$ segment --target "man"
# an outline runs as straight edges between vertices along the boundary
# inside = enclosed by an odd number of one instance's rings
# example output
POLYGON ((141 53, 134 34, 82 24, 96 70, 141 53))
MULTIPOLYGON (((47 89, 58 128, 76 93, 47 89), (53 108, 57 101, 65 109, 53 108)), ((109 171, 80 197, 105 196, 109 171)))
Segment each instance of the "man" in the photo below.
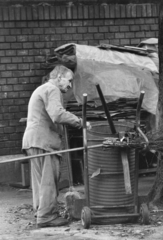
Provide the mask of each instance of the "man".
MULTIPOLYGON (((58 65, 50 74, 50 78, 48 82, 38 87, 33 93, 29 102, 28 109, 27 126, 23 138, 23 146, 28 156, 50 152, 61 149, 62 124, 67 124, 77 128, 82 128, 82 120, 73 114, 65 110, 63 107, 62 93, 66 93, 72 86, 73 72, 62 65, 58 65)), ((48 156, 31 159, 31 174, 32 180, 33 202, 34 209, 37 214, 37 223, 38 227, 62 226, 66 224, 68 220, 58 217, 57 200, 58 191, 57 187, 60 175, 60 160, 61 156, 57 155, 51 155, 53 156, 48 156)))

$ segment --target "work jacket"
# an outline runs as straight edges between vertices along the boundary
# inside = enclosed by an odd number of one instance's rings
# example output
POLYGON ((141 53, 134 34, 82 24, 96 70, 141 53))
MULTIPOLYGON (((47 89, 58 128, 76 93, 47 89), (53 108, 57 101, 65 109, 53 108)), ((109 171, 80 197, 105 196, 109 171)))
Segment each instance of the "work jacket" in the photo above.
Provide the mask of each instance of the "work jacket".
POLYGON ((33 93, 31 97, 28 105, 28 109, 27 124, 23 138, 22 149, 28 149, 32 147, 37 148, 43 149, 49 151, 60 150, 62 147, 62 136, 63 128, 62 124, 67 124, 79 128, 81 127, 81 121, 78 117, 64 109, 63 106, 62 93, 61 95, 60 89, 53 84, 52 79, 50 81, 38 87, 33 93))

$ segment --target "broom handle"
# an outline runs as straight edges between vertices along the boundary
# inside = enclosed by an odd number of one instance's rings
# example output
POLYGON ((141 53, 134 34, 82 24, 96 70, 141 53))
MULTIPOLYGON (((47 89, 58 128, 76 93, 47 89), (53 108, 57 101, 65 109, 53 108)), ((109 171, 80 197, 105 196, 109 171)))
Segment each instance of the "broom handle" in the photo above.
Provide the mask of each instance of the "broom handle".
POLYGON ((140 112, 143 100, 145 92, 146 91, 141 91, 138 101, 136 113, 136 127, 139 127, 140 123, 140 112))
POLYGON ((105 99, 103 95, 102 91, 99 84, 96 84, 96 87, 101 100, 102 104, 104 108, 107 119, 111 130, 112 134, 115 134, 116 132, 116 130, 113 122, 108 109, 107 105, 105 101, 105 99))
POLYGON ((89 182, 88 173, 89 175, 88 170, 88 153, 87 138, 87 134, 86 117, 86 108, 87 98, 87 94, 83 94, 83 106, 82 110, 83 126, 83 138, 84 154, 84 182, 85 190, 86 204, 89 208, 90 204, 89 191, 89 182))

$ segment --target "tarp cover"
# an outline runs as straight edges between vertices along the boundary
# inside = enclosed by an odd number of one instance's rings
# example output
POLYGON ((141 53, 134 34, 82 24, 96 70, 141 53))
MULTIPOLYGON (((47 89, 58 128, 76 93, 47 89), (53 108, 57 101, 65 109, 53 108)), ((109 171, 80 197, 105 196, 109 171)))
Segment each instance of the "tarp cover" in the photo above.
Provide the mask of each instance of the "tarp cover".
POLYGON ((152 60, 147 56, 143 56, 130 53, 124 53, 116 51, 108 50, 102 50, 92 46, 88 46, 75 44, 76 48, 77 67, 74 79, 73 89, 74 95, 79 104, 82 104, 83 93, 88 93, 88 100, 95 100, 96 105, 101 105, 97 91, 95 85, 97 82, 101 88, 107 102, 113 101, 119 98, 138 98, 141 90, 145 90, 145 94, 143 102, 142 107, 152 114, 156 114, 158 98, 158 89, 155 83, 152 73, 156 74, 158 73, 158 69, 152 60))

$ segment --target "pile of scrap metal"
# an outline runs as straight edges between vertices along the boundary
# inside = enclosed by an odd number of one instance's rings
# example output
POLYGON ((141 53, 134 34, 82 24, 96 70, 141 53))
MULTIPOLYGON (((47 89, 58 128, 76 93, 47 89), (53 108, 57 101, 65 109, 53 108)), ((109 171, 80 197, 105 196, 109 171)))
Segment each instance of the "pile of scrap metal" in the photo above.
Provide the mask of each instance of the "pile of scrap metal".
MULTIPOLYGON (((145 91, 145 94, 142 106, 141 119, 144 113, 144 120, 150 114, 155 120, 157 115, 158 89, 157 82, 158 84, 158 75, 159 71, 158 66, 158 57, 157 48, 153 49, 145 47, 151 41, 148 40, 141 43, 139 47, 124 46, 125 47, 102 44, 96 47, 94 46, 81 45, 73 43, 66 44, 52 51, 51 55, 48 56, 44 67, 50 71, 58 64, 62 64, 71 69, 75 74, 73 84, 73 91, 66 95, 65 96, 65 102, 68 102, 67 107, 68 109, 78 115, 81 115, 81 108, 83 92, 88 94, 88 107, 87 111, 89 117, 93 119, 105 119, 105 114, 101 106, 101 102, 98 95, 95 85, 97 83, 100 85, 112 116, 113 120, 128 119, 134 121, 136 109, 137 100, 142 90, 145 91)), ((156 42, 154 38, 154 43, 156 42)))

